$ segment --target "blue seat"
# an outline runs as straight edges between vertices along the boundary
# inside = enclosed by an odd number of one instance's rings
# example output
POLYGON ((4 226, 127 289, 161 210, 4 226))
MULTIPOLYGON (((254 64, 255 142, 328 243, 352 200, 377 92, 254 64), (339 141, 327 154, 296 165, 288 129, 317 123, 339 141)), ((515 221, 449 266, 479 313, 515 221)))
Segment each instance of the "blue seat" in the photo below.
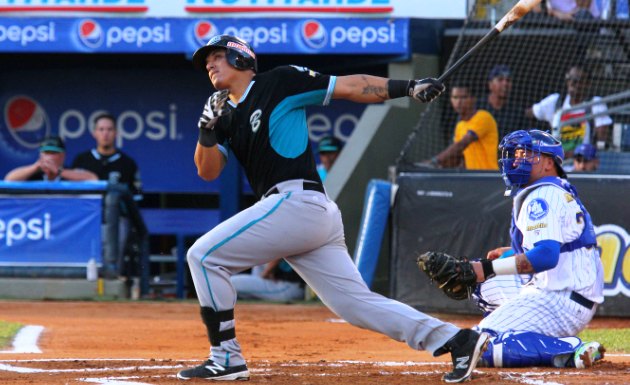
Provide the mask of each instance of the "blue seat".
POLYGON ((150 235, 175 235, 177 255, 176 264, 176 296, 184 299, 186 250, 184 241, 186 236, 198 236, 207 232, 220 223, 220 211, 208 209, 142 209, 140 210, 150 235))

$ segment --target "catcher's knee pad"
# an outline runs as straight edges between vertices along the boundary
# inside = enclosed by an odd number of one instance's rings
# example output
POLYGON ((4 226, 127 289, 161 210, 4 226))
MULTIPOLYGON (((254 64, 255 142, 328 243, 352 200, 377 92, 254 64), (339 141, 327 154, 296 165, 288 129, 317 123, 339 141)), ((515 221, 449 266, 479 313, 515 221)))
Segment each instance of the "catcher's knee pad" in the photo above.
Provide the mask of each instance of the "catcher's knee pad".
POLYGON ((552 337, 532 332, 504 332, 491 339, 487 349, 481 356, 484 366, 493 367, 506 367, 511 368, 536 366, 563 367, 565 363, 565 358, 570 357, 582 341, 577 337, 566 337, 564 338, 552 337))
POLYGON ((209 307, 201 307, 201 316, 203 321, 206 326, 209 339, 212 346, 220 346, 221 342, 233 339, 235 338, 234 317, 234 313, 233 309, 222 311, 216 311, 209 307), (223 323, 223 328, 221 327, 223 323))

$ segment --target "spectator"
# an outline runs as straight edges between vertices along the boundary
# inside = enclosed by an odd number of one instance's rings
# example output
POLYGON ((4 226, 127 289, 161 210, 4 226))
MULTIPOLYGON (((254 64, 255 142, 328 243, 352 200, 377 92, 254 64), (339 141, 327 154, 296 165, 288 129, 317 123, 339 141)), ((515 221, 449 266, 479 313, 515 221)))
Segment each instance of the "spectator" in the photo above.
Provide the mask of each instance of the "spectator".
MULTIPOLYGON (((605 148, 609 140, 609 132, 613 122, 609 115, 602 115, 575 125, 566 125, 559 128, 553 126, 557 124, 554 120, 558 111, 570 108, 590 100, 597 101, 602 98, 596 96, 591 98, 589 94, 590 90, 590 73, 580 65, 575 65, 570 68, 565 77, 567 88, 566 93, 553 93, 534 105, 526 111, 526 115, 549 123, 554 130, 556 137, 562 141, 565 154, 565 163, 569 168, 572 164, 573 152, 580 143, 596 143, 598 147, 605 148)), ((584 109, 574 110, 560 114, 560 122, 593 114, 597 114, 607 111, 606 103, 600 103, 584 109)))
POLYGON ((464 167, 470 170, 498 170, 497 153, 496 149, 498 145, 498 132, 496 122, 488 111, 476 108, 476 99, 472 86, 462 82, 455 82, 452 87, 450 99, 454 110, 458 114, 460 119, 456 125, 453 143, 440 153, 432 158, 430 162, 433 166, 449 168, 464 167))
POLYGON ((254 267, 251 274, 239 274, 231 276, 232 283, 237 293, 238 298, 245 299, 257 299, 283 302, 302 299, 304 298, 304 282, 301 278, 291 267, 287 262, 282 259, 278 259, 263 265, 254 267))
POLYGON ((563 21, 582 20, 590 20, 600 18, 601 12, 596 1, 590 0, 547 0, 547 11, 549 15, 563 21))
POLYGON ((497 124, 499 135, 499 141, 506 135, 514 131, 526 128, 526 120, 523 115, 522 108, 517 107, 510 97, 512 86, 512 74, 510 69, 507 65, 499 64, 493 67, 489 73, 488 80, 488 87, 489 91, 488 96, 478 102, 478 108, 490 112, 495 120, 497 124))
POLYGON ((340 152, 343 147, 343 143, 338 139, 331 135, 323 137, 319 142, 318 147, 318 152, 320 159, 320 164, 317 169, 322 183, 326 178, 329 171, 335 162, 340 152))
POLYGON ((597 150, 593 145, 584 143, 577 147, 574 153, 574 165, 573 172, 591 172, 596 171, 599 166, 599 159, 597 156, 597 150))
POLYGON ((117 133, 116 120, 111 114, 100 114, 94 120, 94 129, 92 134, 96 142, 96 147, 89 151, 84 152, 76 156, 72 164, 72 167, 91 171, 97 175, 100 180, 114 181, 118 183, 126 184, 129 188, 132 194, 139 194, 141 186, 139 171, 135 161, 130 157, 115 147, 117 133))
POLYGON ((32 164, 18 167, 9 172, 5 177, 5 181, 58 181, 62 180, 71 181, 77 181, 98 180, 97 176, 93 173, 89 171, 78 169, 68 169, 64 168, 65 157, 66 153, 64 141, 59 137, 53 136, 45 138, 41 143, 39 150, 39 159, 32 164))

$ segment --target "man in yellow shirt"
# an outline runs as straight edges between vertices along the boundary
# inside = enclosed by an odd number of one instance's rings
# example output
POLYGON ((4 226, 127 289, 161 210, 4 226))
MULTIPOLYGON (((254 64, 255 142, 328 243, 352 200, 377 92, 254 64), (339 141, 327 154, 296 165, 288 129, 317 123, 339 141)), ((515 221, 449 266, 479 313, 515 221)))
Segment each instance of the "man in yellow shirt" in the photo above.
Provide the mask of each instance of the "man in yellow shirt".
POLYGON ((471 170, 498 170, 497 152, 498 140, 498 131, 496 122, 490 113, 485 110, 476 110, 476 98, 470 85, 462 82, 455 82, 451 89, 450 100, 454 110, 458 113, 460 119, 456 125, 453 143, 440 153, 432 158, 430 163, 436 167, 453 168, 461 167, 471 170))

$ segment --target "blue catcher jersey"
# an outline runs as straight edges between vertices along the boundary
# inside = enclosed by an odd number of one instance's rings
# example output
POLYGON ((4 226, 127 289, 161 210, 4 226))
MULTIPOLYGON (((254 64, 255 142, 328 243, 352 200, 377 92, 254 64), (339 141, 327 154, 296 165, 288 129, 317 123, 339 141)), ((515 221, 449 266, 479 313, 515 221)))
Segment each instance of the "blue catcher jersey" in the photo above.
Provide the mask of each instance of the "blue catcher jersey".
POLYGON ((283 66, 255 76, 238 104, 228 101, 230 113, 221 117, 215 127, 218 143, 223 146, 229 146, 243 167, 254 193, 260 198, 277 183, 294 179, 304 179, 322 183, 317 171, 313 152, 310 147, 305 109, 306 105, 325 105, 329 103, 333 93, 336 77, 323 75, 303 67, 291 66, 283 66))

